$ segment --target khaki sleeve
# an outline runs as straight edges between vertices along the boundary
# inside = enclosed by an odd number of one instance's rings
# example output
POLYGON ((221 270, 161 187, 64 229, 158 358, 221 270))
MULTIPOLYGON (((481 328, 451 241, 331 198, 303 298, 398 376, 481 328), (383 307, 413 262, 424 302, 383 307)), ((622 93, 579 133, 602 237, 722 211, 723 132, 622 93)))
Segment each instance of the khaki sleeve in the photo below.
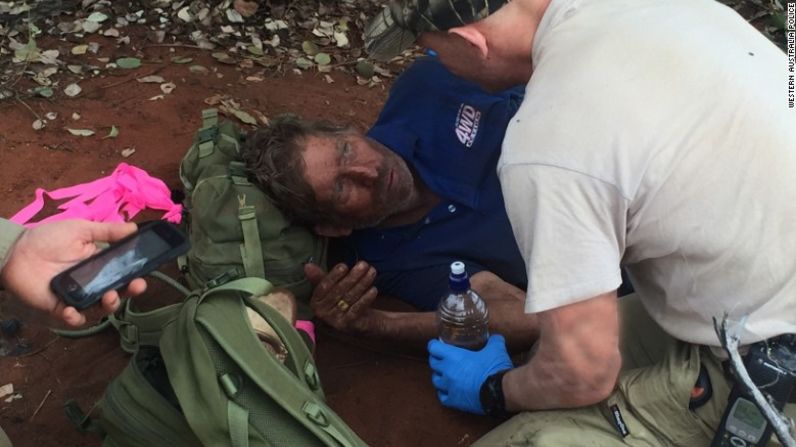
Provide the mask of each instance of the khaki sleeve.
POLYGON ((5 219, 0 218, 0 271, 5 265, 11 248, 20 236, 25 228, 5 219))

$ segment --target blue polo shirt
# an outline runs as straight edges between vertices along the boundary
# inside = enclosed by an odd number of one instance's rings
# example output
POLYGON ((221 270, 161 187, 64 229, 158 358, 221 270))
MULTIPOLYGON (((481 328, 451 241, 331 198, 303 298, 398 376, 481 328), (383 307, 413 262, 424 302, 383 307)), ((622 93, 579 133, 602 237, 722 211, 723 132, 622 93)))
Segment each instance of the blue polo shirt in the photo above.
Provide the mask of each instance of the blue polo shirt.
POLYGON ((368 135, 400 155, 434 193, 441 197, 441 202, 417 223, 393 228, 358 230, 342 240, 344 256, 349 265, 362 258, 378 270, 376 284, 381 294, 400 298, 422 310, 433 310, 448 289, 447 280, 450 263, 457 260, 465 262, 469 275, 486 270, 525 290, 527 281, 524 263, 514 238, 506 212, 496 170, 502 142, 509 121, 519 106, 524 91, 522 86, 496 94, 486 93, 476 85, 453 76, 434 57, 415 61, 395 82, 383 110, 368 135))

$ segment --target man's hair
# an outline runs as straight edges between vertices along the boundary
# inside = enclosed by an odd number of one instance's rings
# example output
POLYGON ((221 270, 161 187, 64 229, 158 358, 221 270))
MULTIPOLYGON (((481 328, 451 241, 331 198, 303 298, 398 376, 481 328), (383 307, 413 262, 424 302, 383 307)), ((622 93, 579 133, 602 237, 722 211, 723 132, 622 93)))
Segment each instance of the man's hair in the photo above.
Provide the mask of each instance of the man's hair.
POLYGON ((302 157, 307 138, 333 135, 349 131, 351 127, 343 126, 321 120, 306 120, 294 114, 283 114, 274 118, 267 127, 259 129, 248 135, 242 149, 242 157, 250 177, 274 202, 277 207, 291 219, 306 224, 335 221, 331 207, 321 205, 317 202, 312 188, 305 179, 306 167, 302 157))

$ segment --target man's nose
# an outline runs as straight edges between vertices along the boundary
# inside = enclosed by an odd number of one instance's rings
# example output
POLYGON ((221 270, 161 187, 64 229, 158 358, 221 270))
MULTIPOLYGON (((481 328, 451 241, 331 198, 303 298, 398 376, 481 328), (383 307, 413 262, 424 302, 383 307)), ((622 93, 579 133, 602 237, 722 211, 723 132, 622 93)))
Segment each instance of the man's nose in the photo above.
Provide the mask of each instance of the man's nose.
POLYGON ((350 166, 347 173, 349 177, 358 182, 367 186, 373 185, 377 180, 379 176, 378 171, 376 167, 364 166, 350 166))

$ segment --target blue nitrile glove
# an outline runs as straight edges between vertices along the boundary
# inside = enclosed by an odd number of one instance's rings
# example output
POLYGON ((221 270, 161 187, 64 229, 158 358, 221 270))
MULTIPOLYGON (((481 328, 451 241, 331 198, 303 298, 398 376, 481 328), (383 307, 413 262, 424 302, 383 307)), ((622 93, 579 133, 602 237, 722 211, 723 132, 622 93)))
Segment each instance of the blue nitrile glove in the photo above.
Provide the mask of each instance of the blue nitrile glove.
POLYGON ((443 405, 465 411, 478 414, 484 414, 479 395, 481 386, 488 377, 498 372, 513 368, 512 362, 507 352, 504 337, 500 335, 492 335, 485 346, 479 351, 473 351, 446 344, 436 339, 431 340, 428 344, 429 358, 429 364, 432 370, 432 382, 437 391, 439 400, 443 405))

